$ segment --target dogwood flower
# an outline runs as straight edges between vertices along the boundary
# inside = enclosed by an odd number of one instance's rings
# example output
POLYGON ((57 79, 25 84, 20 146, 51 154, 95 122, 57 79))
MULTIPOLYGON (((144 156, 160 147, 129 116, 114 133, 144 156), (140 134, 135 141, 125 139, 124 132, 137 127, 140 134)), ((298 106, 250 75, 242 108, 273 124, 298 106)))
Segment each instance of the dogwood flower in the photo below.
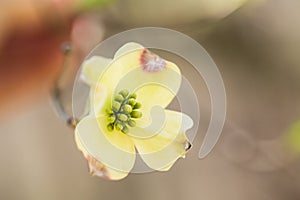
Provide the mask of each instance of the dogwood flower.
POLYGON ((191 145, 184 133, 193 126, 193 122, 191 118, 183 113, 166 109, 178 92, 181 82, 181 74, 179 68, 173 63, 163 59, 137 43, 127 43, 118 50, 113 59, 110 59, 98 56, 94 56, 85 61, 82 68, 82 80, 90 86, 89 105, 89 113, 79 121, 75 129, 75 139, 78 147, 88 161, 91 174, 97 176, 112 180, 118 180, 127 176, 134 166, 137 152, 147 166, 155 170, 162 171, 166 171, 171 168, 178 158, 184 157, 191 145))

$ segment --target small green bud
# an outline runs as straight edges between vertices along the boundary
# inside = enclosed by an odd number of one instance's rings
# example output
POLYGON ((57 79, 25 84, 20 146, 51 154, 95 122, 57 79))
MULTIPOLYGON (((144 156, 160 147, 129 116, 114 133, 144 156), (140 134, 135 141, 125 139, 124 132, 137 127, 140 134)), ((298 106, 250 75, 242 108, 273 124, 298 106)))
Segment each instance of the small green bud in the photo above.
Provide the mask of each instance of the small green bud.
POLYGON ((134 127, 136 126, 136 122, 133 120, 129 120, 128 123, 129 126, 134 127))
POLYGON ((131 113, 133 109, 132 108, 130 105, 126 104, 123 106, 123 109, 126 114, 127 113, 131 113))
POLYGON ((121 95, 116 95, 114 99, 116 101, 120 102, 120 103, 124 101, 124 97, 121 95))
POLYGON ((112 115, 108 117, 108 121, 110 122, 114 122, 115 121, 115 117, 116 116, 112 115))
POLYGON ((125 98, 128 96, 129 92, 128 90, 123 90, 118 93, 120 94, 125 98))
POLYGON ((119 120, 124 122, 125 121, 129 120, 128 119, 127 115, 123 114, 119 114, 118 117, 119 120))
POLYGON ((112 123, 108 124, 107 127, 108 131, 111 131, 109 132, 113 131, 114 127, 112 123))
POLYGON ((136 118, 141 118, 142 117, 142 113, 138 111, 132 111, 131 113, 131 117, 136 118))
POLYGON ((113 111, 118 112, 116 111, 120 111, 119 110, 121 106, 122 105, 118 102, 113 102, 112 108, 113 106, 113 111))
POLYGON ((134 105, 133 109, 137 109, 141 108, 141 104, 138 102, 134 105))
POLYGON ((121 130, 123 129, 123 125, 120 123, 115 123, 115 126, 116 130, 120 131, 121 130))
POLYGON ((128 101, 128 104, 132 106, 134 106, 136 104, 136 100, 134 98, 130 98, 128 101))
POLYGON ((130 98, 136 99, 137 95, 134 93, 130 95, 130 98))
POLYGON ((129 130, 127 126, 123 126, 122 132, 126 134, 127 132, 128 134, 129 130))

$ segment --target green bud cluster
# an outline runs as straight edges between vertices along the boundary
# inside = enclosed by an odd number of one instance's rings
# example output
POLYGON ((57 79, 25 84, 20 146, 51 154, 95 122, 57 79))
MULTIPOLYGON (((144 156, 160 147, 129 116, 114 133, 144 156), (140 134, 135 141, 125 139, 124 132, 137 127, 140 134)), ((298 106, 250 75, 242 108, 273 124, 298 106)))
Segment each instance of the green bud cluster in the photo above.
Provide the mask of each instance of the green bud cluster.
POLYGON ((137 96, 135 93, 131 94, 126 90, 122 90, 115 95, 113 100, 112 103, 112 108, 108 109, 107 112, 108 118, 108 122, 109 122, 107 126, 108 131, 118 130, 124 133, 128 133, 129 129, 129 127, 134 127, 136 124, 135 119, 140 118, 142 117, 142 113, 137 109, 141 108, 141 104, 140 103, 136 101, 137 96))

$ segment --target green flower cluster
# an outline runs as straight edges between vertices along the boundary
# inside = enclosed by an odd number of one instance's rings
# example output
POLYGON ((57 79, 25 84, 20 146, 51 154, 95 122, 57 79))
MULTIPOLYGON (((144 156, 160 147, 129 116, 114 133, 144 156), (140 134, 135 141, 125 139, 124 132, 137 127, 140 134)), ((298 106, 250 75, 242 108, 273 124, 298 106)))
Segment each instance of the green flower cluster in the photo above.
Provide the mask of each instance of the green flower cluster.
POLYGON ((108 122, 107 128, 109 131, 113 131, 114 129, 120 131, 124 133, 128 133, 129 129, 129 127, 134 127, 136 124, 135 120, 136 118, 140 118, 142 117, 142 113, 137 110, 141 107, 140 103, 136 101, 137 96, 135 93, 129 94, 128 90, 122 90, 116 94, 112 102, 112 108, 107 110, 108 118, 108 122))

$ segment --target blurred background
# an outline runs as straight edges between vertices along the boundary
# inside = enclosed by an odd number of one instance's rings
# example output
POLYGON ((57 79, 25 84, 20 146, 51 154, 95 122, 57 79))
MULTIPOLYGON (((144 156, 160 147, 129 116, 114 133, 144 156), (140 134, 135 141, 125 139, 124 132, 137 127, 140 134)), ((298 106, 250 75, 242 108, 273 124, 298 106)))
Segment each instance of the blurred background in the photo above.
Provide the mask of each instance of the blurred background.
MULTIPOLYGON (((264 200, 300 199, 300 110, 299 106, 300 94, 300 58, 299 54, 300 36, 300 0, 213 0, 209 1, 199 0, 136 0, 74 0, 14 0, 10 1, 2 0, 0 4, 0 157, 1 161, 0 180, 0 199, 21 199, 26 200, 47 199, 146 199, 162 199, 251 200, 255 199, 264 200), (111 182, 89 176, 86 162, 81 153, 77 150, 72 131, 56 116, 49 99, 49 92, 62 64, 61 42, 71 41, 74 49, 70 63, 70 75, 75 73, 84 57, 96 43, 123 30, 144 26, 158 26, 170 28, 180 31, 200 42, 215 61, 224 79, 228 99, 227 121, 218 144, 208 157, 202 160, 198 160, 198 152, 204 136, 209 115, 204 116, 193 148, 184 160, 180 159, 171 170, 165 173, 133 174, 121 181, 111 182)), ((184 64, 180 66, 188 78, 192 73, 184 64)), ((207 94, 204 94, 202 107, 208 107, 207 94)), ((193 82, 201 82, 201 76, 193 82)), ((204 90, 200 83, 198 91, 204 90)))

